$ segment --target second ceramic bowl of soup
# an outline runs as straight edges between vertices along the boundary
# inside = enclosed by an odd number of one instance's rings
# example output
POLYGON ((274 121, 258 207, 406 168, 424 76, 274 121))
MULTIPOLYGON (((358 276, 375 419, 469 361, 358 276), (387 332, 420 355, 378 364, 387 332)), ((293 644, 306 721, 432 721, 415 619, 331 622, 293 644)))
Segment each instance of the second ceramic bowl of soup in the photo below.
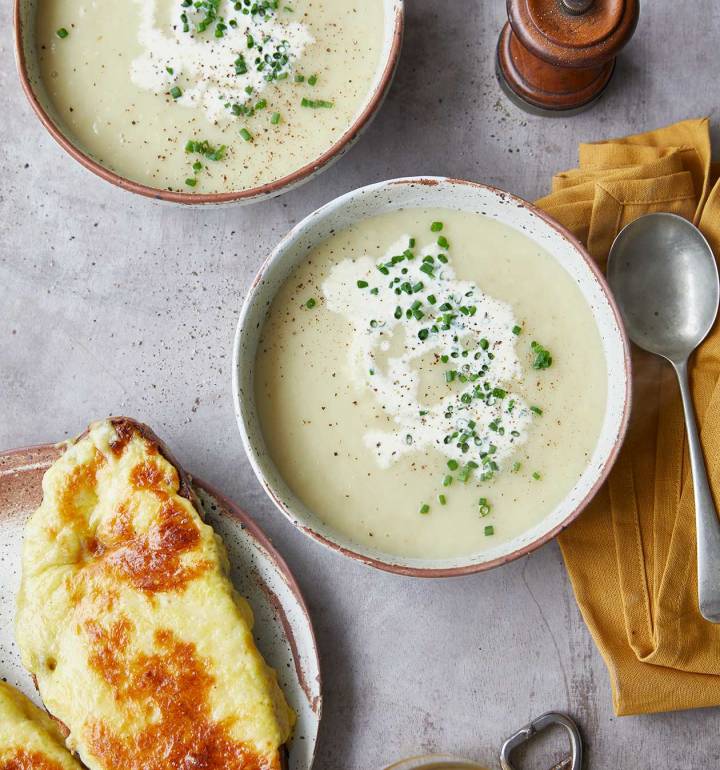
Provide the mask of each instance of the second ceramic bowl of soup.
POLYGON ((400 53, 403 25, 403 0, 214 0, 125 0, 115 3, 77 2, 70 0, 15 0, 16 53, 22 84, 38 116, 56 140, 76 159, 101 177, 135 193, 180 203, 246 202, 280 193, 306 180, 344 152, 377 112, 392 80, 400 53))
POLYGON ((310 215, 283 240, 261 270, 243 307, 235 342, 234 389, 237 417, 245 447, 257 476, 278 507, 307 534, 341 552, 380 568, 420 576, 454 575, 486 569, 525 554, 552 538, 578 515, 606 477, 622 442, 629 412, 630 386, 628 345, 615 305, 599 272, 579 243, 532 205, 488 186, 438 178, 387 181, 349 193, 310 215))

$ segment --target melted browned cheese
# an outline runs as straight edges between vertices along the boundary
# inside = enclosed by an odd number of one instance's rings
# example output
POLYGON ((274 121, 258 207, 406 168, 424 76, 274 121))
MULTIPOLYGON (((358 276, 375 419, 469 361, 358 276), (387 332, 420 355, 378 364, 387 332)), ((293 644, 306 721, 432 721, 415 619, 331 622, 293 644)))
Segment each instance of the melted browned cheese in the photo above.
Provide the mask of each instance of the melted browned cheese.
POLYGON ((59 729, 45 713, 19 692, 5 683, 0 682, 0 770, 80 770, 80 765, 65 748, 59 729))
POLYGON ((68 742, 91 770, 175 770, 183 766, 211 770, 279 770, 281 745, 288 740, 294 718, 271 671, 252 642, 252 612, 234 591, 227 577, 227 560, 222 543, 183 494, 178 471, 160 453, 156 444, 127 422, 93 424, 88 435, 72 446, 44 477, 44 502, 28 524, 19 609, 18 638, 25 664, 35 676, 48 709, 70 729, 68 742))
POLYGON ((23 749, 17 749, 12 756, 4 760, 0 760, 0 770, 62 770, 62 766, 58 763, 39 752, 29 752, 23 749))

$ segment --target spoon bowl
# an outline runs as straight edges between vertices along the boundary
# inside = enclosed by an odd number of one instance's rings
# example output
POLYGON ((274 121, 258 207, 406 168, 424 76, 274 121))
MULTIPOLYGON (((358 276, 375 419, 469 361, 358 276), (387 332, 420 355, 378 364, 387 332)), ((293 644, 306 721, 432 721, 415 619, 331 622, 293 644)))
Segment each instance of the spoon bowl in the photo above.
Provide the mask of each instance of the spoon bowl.
POLYGON ((713 252, 701 232, 689 221, 675 214, 655 213, 639 218, 623 229, 613 244, 608 263, 608 280, 621 310, 629 336, 640 347, 672 361, 685 360, 707 335, 715 321, 720 300, 720 282, 713 252))
POLYGON ((639 218, 624 228, 617 237, 610 252, 607 269, 608 281, 615 295, 630 338, 641 348, 665 358, 673 365, 677 375, 683 404, 692 472, 696 515, 698 590, 699 612, 709 621, 720 624, 720 523, 709 482, 698 431, 688 373, 688 359, 715 323, 720 299, 720 284, 715 256, 701 232, 690 222, 674 214, 654 213, 639 218))

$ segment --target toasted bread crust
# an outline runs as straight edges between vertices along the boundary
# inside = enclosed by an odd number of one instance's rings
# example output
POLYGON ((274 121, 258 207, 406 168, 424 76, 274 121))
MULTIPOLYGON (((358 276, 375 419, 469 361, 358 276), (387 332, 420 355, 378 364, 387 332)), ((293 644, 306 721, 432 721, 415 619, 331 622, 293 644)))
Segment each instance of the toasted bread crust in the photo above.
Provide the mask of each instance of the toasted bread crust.
MULTIPOLYGON (((191 502, 200 516, 204 521, 204 514, 199 499, 192 486, 192 477, 184 470, 168 447, 149 426, 134 419, 126 416, 115 416, 107 418, 120 436, 129 436, 136 432, 155 447, 159 454, 173 466, 178 474, 180 483, 178 494, 191 502)), ((76 437, 72 442, 77 442, 88 436, 91 425, 76 437)))

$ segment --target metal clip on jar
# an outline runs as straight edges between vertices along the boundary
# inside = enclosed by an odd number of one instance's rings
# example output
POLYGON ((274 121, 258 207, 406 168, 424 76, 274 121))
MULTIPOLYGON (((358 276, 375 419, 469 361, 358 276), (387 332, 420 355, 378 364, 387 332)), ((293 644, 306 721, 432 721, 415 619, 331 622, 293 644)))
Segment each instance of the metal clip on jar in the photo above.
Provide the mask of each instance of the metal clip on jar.
POLYGON ((536 734, 554 726, 561 726, 566 730, 569 736, 572 754, 554 766, 550 770, 581 770, 582 764, 582 740, 578 728, 574 721, 567 716, 558 712, 547 712, 523 727, 505 741, 501 750, 500 761, 502 770, 517 770, 511 761, 511 755, 516 748, 533 739, 536 734))
POLYGON ((507 0, 508 21, 501 32, 497 50, 497 75, 502 88, 513 102, 528 112, 549 116, 574 114, 590 107, 604 92, 613 74, 617 55, 633 35, 639 17, 639 0, 507 0))
MULTIPOLYGON (((570 740, 571 754, 560 762, 553 766, 552 770, 582 770, 582 740, 578 727, 570 717, 558 712, 547 712, 518 730, 503 743, 500 753, 500 763, 502 770, 517 770, 511 759, 512 753, 523 744, 533 739, 539 733, 556 725, 566 729, 570 740)), ((410 758, 392 765, 385 770, 483 770, 482 766, 472 761, 448 755, 427 755, 410 758)))

